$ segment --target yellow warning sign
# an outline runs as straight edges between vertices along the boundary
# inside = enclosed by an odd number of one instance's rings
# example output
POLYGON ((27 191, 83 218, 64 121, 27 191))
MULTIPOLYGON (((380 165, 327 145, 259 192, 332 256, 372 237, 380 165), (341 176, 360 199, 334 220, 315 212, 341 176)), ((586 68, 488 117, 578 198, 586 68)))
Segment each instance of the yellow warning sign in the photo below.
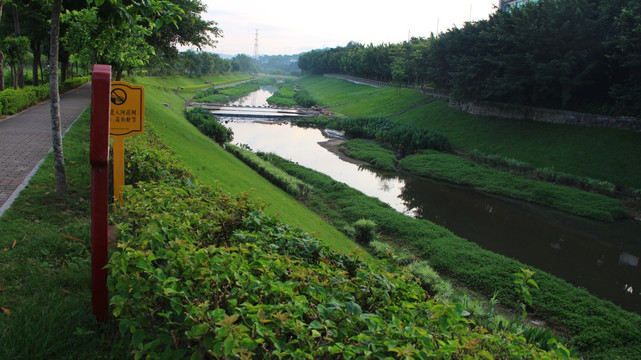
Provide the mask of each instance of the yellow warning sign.
POLYGON ((144 88, 121 81, 111 81, 110 128, 110 136, 120 136, 125 137, 134 134, 138 134, 144 132, 144 88))

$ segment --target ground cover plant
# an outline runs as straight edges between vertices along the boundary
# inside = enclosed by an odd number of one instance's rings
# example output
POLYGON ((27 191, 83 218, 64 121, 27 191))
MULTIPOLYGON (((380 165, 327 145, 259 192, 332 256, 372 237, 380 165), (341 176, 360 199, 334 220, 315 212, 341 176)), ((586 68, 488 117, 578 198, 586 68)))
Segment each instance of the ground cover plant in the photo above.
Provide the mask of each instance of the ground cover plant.
POLYGON ((225 144, 225 149, 237 157, 268 180, 291 195, 297 198, 304 198, 312 189, 311 187, 298 179, 290 175, 263 159, 258 155, 247 149, 230 144, 225 144))
POLYGON ((124 206, 117 209, 115 218, 120 236, 118 247, 109 259, 111 302, 121 331, 131 337, 133 350, 138 357, 165 358, 331 358, 452 358, 476 356, 499 359, 518 358, 569 358, 570 351, 556 343, 550 352, 538 349, 523 338, 509 333, 489 333, 463 317, 460 307, 432 300, 407 271, 387 263, 369 262, 332 251, 310 236, 261 213, 260 208, 244 195, 232 196, 213 188, 175 183, 139 183, 137 188, 126 191, 124 206))
MULTIPOLYGON (((313 186, 315 190, 306 200, 306 204, 341 229, 360 219, 370 219, 377 224, 380 235, 409 249, 418 257, 439 272, 460 282, 467 287, 486 295, 488 299, 498 293, 498 299, 502 304, 512 307, 518 306, 519 297, 514 294, 513 274, 520 272, 526 265, 483 249, 475 244, 454 235, 445 229, 425 220, 414 219, 403 215, 376 199, 370 198, 355 190, 324 175, 271 155, 268 159, 284 170, 313 186)), ((535 280, 541 288, 533 295, 532 305, 527 307, 529 314, 544 320, 554 328, 563 329, 570 338, 570 342, 585 358, 630 359, 641 357, 641 317, 621 309, 610 302, 599 299, 582 289, 577 288, 558 278, 537 269, 532 269, 536 274, 535 280)))
POLYGON ((410 173, 471 187, 487 192, 511 197, 559 209, 574 214, 604 221, 612 221, 629 216, 623 207, 621 201, 603 195, 592 193, 569 187, 532 180, 518 175, 477 164, 471 160, 458 156, 428 150, 403 158, 399 163, 399 168, 410 173))
POLYGON ((361 139, 354 139, 341 143, 338 148, 348 156, 357 159, 365 161, 377 168, 388 171, 396 171, 397 156, 391 151, 369 141, 361 139))

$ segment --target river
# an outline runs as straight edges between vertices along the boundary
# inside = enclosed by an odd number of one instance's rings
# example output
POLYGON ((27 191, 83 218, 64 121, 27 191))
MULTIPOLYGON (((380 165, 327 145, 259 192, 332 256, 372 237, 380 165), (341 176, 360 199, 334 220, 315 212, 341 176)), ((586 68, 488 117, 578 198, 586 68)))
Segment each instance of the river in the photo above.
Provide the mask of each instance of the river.
MULTIPOLYGON (((248 144, 254 151, 271 152, 304 166, 323 173, 368 195, 379 199, 403 214, 429 220, 446 228, 457 235, 474 242, 482 247, 515 259, 555 275, 600 297, 609 300, 630 311, 641 313, 641 222, 632 220, 604 223, 570 215, 551 209, 515 200, 491 196, 469 189, 410 176, 391 176, 343 160, 318 144, 328 140, 319 129, 302 128, 283 122, 233 118, 225 120, 234 133, 234 144, 248 144)), ((238 100, 235 105, 265 106, 271 91, 260 90, 248 97, 238 100)))

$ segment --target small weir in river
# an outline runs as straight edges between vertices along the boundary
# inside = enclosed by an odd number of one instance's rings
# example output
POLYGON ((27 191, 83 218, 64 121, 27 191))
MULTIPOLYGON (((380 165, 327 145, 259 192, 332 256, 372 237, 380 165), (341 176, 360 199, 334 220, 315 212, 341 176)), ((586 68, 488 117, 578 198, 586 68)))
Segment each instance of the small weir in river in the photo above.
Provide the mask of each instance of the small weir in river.
POLYGON ((641 313, 641 222, 629 220, 612 223, 604 223, 574 216, 533 204, 488 195, 469 189, 410 176, 391 176, 344 161, 318 144, 328 140, 320 130, 293 126, 285 121, 268 121, 236 117, 223 119, 234 132, 234 143, 248 145, 255 151, 271 152, 304 166, 323 173, 368 195, 379 199, 406 215, 429 220, 447 228, 459 236, 475 242, 484 248, 516 259, 524 263, 555 275, 602 298, 610 300, 628 310, 641 313))

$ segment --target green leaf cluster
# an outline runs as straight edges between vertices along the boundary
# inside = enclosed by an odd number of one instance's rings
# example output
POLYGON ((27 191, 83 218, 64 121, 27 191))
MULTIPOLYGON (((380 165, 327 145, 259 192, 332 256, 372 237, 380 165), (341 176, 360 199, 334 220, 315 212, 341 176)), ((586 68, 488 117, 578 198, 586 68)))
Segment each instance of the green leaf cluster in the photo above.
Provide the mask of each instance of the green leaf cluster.
MULTIPOLYGON (((269 181, 295 197, 300 198, 304 198, 308 193, 312 191, 312 187, 297 178, 290 175, 270 163, 251 151, 242 148, 231 144, 226 144, 225 149, 256 171, 269 181)), ((268 156, 270 155, 263 154, 263 156, 268 156)))
POLYGON ((424 359, 439 358, 444 359, 480 356, 497 359, 528 358, 544 359, 569 357, 569 352, 560 345, 548 353, 530 344, 522 337, 507 333, 491 333, 464 318, 462 307, 433 301, 410 273, 387 262, 365 262, 357 257, 336 253, 306 234, 263 214, 259 205, 251 202, 246 195, 233 196, 207 187, 160 183, 140 183, 136 189, 126 189, 124 205, 116 209, 114 220, 118 225, 119 241, 108 262, 111 304, 121 332, 131 336, 134 358, 318 358, 379 359, 395 357, 424 359))
POLYGON ((199 107, 194 107, 185 112, 186 119, 205 135, 221 145, 225 143, 233 140, 233 131, 221 124, 215 116, 207 110, 199 107))
POLYGON ((125 149, 125 173, 126 183, 131 184, 135 184, 141 181, 189 181, 195 177, 181 162, 175 162, 175 154, 165 145, 161 141, 153 130, 154 129, 148 127, 143 134, 127 138, 125 149))

